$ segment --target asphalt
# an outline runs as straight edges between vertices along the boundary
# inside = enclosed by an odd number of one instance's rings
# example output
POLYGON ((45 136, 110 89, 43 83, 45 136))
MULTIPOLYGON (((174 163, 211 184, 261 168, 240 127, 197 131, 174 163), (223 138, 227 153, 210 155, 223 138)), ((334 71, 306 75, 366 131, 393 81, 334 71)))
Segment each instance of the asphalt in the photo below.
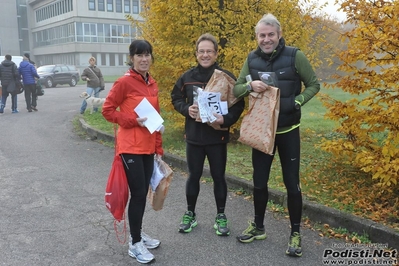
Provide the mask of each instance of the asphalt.
MULTIPOLYGON (((45 95, 38 98, 38 112, 28 113, 24 107, 24 96, 18 96, 19 114, 11 114, 9 100, 4 114, 0 114, 1 141, 0 146, 0 251, 0 265, 14 266, 35 265, 140 265, 127 255, 127 243, 121 244, 117 240, 111 215, 104 205, 104 191, 114 152, 112 148, 102 144, 102 139, 112 141, 113 137, 89 127, 81 120, 80 125, 88 134, 82 134, 75 128, 74 119, 79 116, 80 94, 86 88, 80 85, 73 88, 66 86, 45 89, 45 95)), ((143 231, 162 240, 161 246, 152 252, 157 257, 153 265, 189 266, 232 265, 327 265, 324 259, 337 259, 325 256, 327 251, 350 251, 343 240, 320 236, 313 228, 304 226, 301 231, 303 254, 302 258, 293 258, 285 255, 289 234, 289 221, 284 215, 268 210, 265 219, 267 239, 247 244, 240 243, 235 239, 247 226, 248 220, 253 220, 253 203, 233 192, 228 193, 226 208, 231 234, 228 238, 216 236, 213 225, 216 212, 212 183, 201 183, 201 190, 197 206, 198 226, 189 234, 178 233, 177 228, 185 208, 185 197, 186 165, 184 159, 166 153, 164 158, 173 168, 175 172, 163 209, 156 212, 147 204, 144 220, 143 231)), ((351 231, 368 232, 373 241, 398 248, 398 235, 383 226, 305 201, 304 214, 313 220, 336 227, 344 227, 351 231)), ((253 184, 233 176, 227 176, 230 189, 240 187, 251 191, 253 184)), ((284 204, 284 194, 271 191, 270 196, 275 202, 284 204)), ((203 176, 209 176, 206 168, 203 176)), ((359 247, 370 250, 370 246, 359 247)), ((109 90, 109 83, 104 94, 109 90)))

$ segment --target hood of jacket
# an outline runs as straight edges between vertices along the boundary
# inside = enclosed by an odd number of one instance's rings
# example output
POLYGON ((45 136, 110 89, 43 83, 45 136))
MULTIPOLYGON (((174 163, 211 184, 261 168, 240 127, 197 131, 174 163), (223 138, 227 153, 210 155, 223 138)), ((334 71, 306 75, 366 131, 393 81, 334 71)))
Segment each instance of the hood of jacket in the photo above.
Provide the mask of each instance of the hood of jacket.
POLYGON ((3 60, 1 64, 5 67, 7 67, 11 66, 15 64, 13 61, 7 60, 3 60))
POLYGON ((29 61, 25 60, 24 60, 20 63, 20 67, 24 68, 30 65, 29 61))

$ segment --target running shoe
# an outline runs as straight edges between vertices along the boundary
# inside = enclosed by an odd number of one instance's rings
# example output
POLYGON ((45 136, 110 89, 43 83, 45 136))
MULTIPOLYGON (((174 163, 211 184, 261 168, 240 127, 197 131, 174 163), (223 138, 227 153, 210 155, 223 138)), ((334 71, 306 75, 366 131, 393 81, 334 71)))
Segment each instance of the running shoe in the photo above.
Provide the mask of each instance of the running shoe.
POLYGON ((237 240, 243 243, 249 243, 256 239, 257 240, 263 240, 267 237, 264 229, 261 229, 257 228, 255 223, 250 221, 249 220, 249 225, 247 229, 243 231, 243 232, 239 237, 238 235, 237 240))
POLYGON ((147 248, 148 249, 153 249, 158 248, 161 242, 159 241, 161 240, 155 239, 151 237, 147 234, 143 232, 141 232, 141 238, 144 244, 147 248))
POLYGON ((300 257, 302 256, 301 241, 301 237, 299 233, 298 232, 294 232, 290 237, 290 238, 286 252, 287 255, 295 257, 300 257))
POLYGON ((180 225, 179 226, 179 232, 183 233, 187 233, 191 232, 193 227, 197 226, 197 223, 195 215, 190 211, 186 211, 182 218, 182 221, 180 225))
POLYGON ((137 261, 144 264, 148 263, 154 260, 155 258, 153 254, 149 252, 145 245, 144 245, 143 241, 138 242, 134 244, 133 245, 131 241, 129 243, 129 248, 128 253, 130 257, 136 258, 137 261))
POLYGON ((230 235, 230 231, 228 227, 227 228, 228 221, 225 214, 223 213, 219 213, 216 218, 215 220, 214 229, 216 230, 216 234, 220 236, 226 236, 230 235))

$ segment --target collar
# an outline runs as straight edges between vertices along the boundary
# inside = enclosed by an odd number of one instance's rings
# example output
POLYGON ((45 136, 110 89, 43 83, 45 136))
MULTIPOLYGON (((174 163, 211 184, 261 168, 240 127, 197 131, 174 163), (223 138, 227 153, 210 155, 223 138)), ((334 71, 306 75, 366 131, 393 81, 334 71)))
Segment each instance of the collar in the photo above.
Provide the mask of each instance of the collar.
POLYGON ((138 74, 142 77, 146 84, 148 84, 149 80, 149 73, 147 72, 145 77, 140 73, 132 67, 131 69, 136 73, 138 74))

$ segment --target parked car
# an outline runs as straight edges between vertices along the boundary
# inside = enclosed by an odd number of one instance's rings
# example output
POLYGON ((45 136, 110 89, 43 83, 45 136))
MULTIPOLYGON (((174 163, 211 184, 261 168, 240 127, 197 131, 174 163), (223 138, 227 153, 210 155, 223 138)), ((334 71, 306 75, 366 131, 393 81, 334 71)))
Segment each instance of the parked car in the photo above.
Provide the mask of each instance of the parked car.
POLYGON ((41 84, 48 88, 51 87, 56 87, 57 84, 68 84, 72 87, 76 86, 76 85, 80 79, 80 74, 78 70, 75 66, 71 65, 59 64, 54 65, 44 65, 37 68, 38 75, 40 76, 40 80, 41 84))

